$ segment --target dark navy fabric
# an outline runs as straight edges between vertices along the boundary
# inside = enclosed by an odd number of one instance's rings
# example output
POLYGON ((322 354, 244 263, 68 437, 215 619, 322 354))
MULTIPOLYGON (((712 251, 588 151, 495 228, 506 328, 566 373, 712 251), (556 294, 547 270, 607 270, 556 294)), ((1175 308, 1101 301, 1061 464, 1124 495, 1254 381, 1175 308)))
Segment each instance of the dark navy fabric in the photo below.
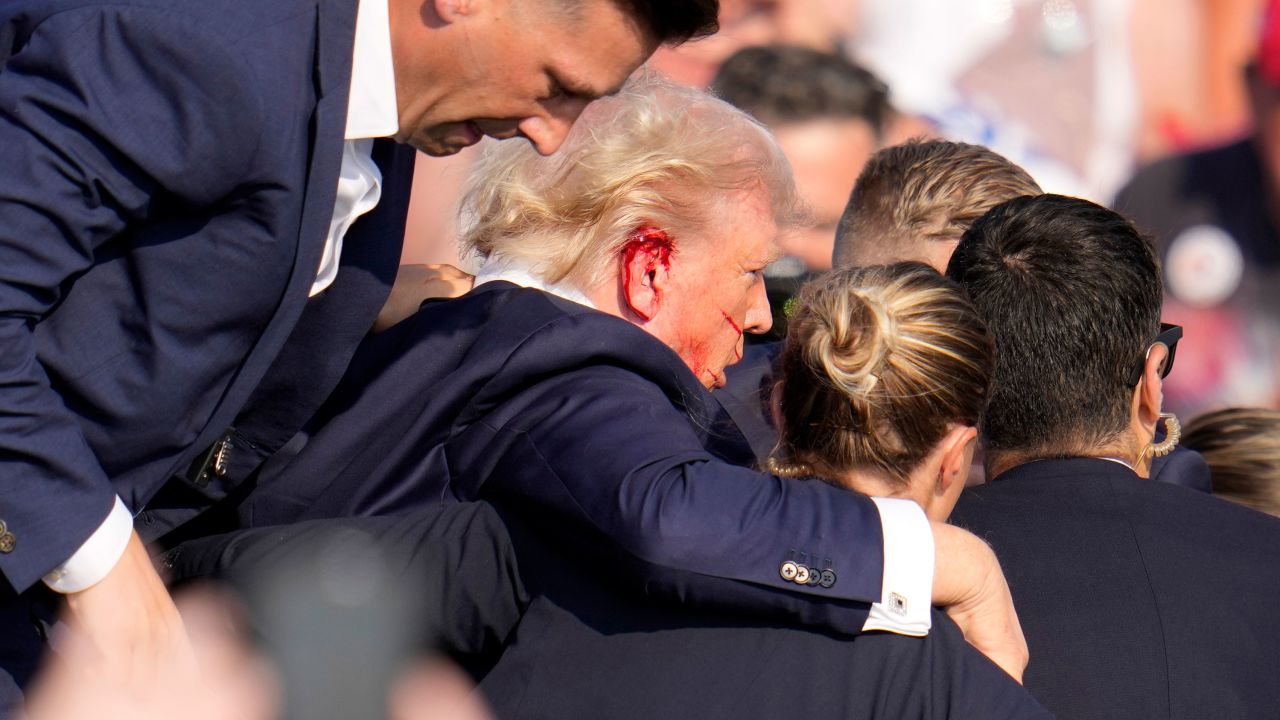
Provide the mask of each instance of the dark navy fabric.
POLYGON ((774 450, 778 440, 778 431, 774 426, 768 404, 773 387, 777 361, 783 347, 782 341, 747 346, 740 361, 725 370, 726 386, 712 394, 735 422, 750 445, 760 467, 764 467, 764 463, 774 450))
MULTIPOLYGON (((408 183, 403 152, 383 153, 387 204, 378 217, 354 225, 345 246, 368 252, 362 259, 348 258, 332 293, 355 299, 337 309, 323 297, 307 302, 331 218, 342 149, 356 4, 355 0, 165 1, 20 0, 0 8, 0 305, 0 518, 17 539, 13 552, 0 555, 0 573, 19 591, 69 556, 101 522, 118 493, 135 512, 232 424, 277 357, 288 360, 277 373, 314 383, 306 393, 287 383, 272 386, 287 403, 274 403, 265 388, 254 399, 258 407, 313 409, 344 365, 359 331, 385 299, 400 244, 408 183), (333 343, 301 335, 336 321, 333 343), (324 350, 322 369, 304 362, 307 346, 324 350)), ((302 419, 275 412, 285 427, 266 422, 269 437, 290 436, 302 419)))
POLYGON ((485 499, 574 544, 587 568, 626 579, 646 592, 741 609, 770 612, 852 633, 865 621, 867 602, 880 598, 883 556, 879 515, 868 498, 821 483, 782 480, 733 464, 750 459, 741 436, 678 356, 652 336, 620 319, 536 290, 491 282, 456 300, 426 304, 415 316, 366 341, 353 359, 348 374, 313 423, 307 444, 283 470, 263 479, 239 510, 243 525, 272 525, 313 518, 390 514, 432 504, 485 499), (797 585, 779 577, 780 565, 801 556, 829 561, 839 580, 831 587, 797 585))
POLYGON ((1274 718, 1280 705, 1280 619, 1275 610, 1280 591, 1280 520, 1180 486, 1142 480, 1126 467, 1100 458, 1028 462, 1003 474, 992 483, 964 491, 952 517, 953 522, 990 542, 1003 566, 1032 657, 1024 679, 1027 688, 1059 718, 1274 718))
POLYGON ((571 545, 544 542, 546 533, 522 531, 519 521, 511 525, 521 573, 533 598, 497 664, 484 678, 479 688, 497 717, 513 720, 635 719, 746 720, 784 718, 843 719, 1050 718, 1022 687, 965 642, 956 625, 935 609, 931 634, 922 638, 871 632, 853 638, 792 625, 644 599, 605 585, 571 545))

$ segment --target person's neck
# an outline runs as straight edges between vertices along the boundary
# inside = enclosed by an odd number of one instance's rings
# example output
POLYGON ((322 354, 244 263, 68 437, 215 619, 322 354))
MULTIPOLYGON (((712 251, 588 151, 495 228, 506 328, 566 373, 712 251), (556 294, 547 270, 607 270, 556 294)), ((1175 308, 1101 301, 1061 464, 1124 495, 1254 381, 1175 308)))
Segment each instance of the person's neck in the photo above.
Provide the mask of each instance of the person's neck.
POLYGON ((884 473, 865 469, 853 469, 844 471, 830 471, 830 478, 838 485, 872 497, 893 497, 914 500, 923 507, 926 507, 927 494, 912 492, 920 487, 921 479, 913 475, 905 483, 884 473))
POLYGON ((1141 477, 1146 478, 1149 474, 1149 462, 1140 462, 1141 452, 1120 444, 1075 451, 1064 449, 1058 453, 1049 450, 1033 451, 1002 451, 987 449, 984 462, 986 480, 990 482, 1006 472, 1024 464, 1042 460, 1066 458, 1093 458, 1111 460, 1128 467, 1141 477))

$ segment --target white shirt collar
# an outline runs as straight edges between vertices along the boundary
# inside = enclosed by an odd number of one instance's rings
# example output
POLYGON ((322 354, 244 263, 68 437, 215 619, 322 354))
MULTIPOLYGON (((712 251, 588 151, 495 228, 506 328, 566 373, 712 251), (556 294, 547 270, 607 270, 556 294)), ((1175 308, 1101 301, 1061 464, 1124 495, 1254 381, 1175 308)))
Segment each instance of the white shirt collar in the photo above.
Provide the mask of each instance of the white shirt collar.
POLYGON ((387 0, 359 0, 357 14, 348 109, 344 139, 349 140, 392 136, 399 130, 387 0))
POLYGON ((578 288, 567 282, 549 283, 544 280, 531 268, 515 259, 492 254, 485 262, 475 277, 474 288, 489 282, 506 281, 521 287, 537 289, 567 300, 595 309, 594 304, 578 288))

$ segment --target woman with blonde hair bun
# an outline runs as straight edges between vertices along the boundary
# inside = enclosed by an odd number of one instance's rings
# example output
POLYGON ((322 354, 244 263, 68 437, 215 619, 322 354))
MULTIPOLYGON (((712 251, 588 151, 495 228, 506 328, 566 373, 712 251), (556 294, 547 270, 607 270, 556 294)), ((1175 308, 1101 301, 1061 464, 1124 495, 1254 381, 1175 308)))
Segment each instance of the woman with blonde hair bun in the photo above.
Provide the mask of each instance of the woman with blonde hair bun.
POLYGON ((986 405, 994 363, 994 347, 986 327, 958 286, 923 263, 907 262, 891 265, 835 270, 811 282, 800 293, 789 324, 787 340, 781 358, 781 379, 773 393, 775 419, 780 431, 780 443, 769 464, 774 473, 795 477, 815 477, 871 495, 905 497, 915 500, 932 520, 945 520, 963 489, 975 448, 978 420, 986 405))

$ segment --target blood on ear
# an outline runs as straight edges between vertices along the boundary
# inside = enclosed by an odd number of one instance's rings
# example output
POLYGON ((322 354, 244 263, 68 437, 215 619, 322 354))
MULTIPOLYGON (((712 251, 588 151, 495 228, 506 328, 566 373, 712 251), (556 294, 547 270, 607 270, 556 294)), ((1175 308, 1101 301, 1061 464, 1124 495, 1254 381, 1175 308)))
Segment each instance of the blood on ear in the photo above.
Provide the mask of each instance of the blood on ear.
POLYGON ((671 258, 675 253, 674 241, 668 233, 654 226, 645 225, 638 228, 632 232, 622 250, 622 261, 627 301, 633 311, 647 319, 652 316, 651 312, 633 302, 631 295, 634 281, 639 281, 644 287, 651 287, 653 277, 660 268, 669 275, 671 268, 671 258))

